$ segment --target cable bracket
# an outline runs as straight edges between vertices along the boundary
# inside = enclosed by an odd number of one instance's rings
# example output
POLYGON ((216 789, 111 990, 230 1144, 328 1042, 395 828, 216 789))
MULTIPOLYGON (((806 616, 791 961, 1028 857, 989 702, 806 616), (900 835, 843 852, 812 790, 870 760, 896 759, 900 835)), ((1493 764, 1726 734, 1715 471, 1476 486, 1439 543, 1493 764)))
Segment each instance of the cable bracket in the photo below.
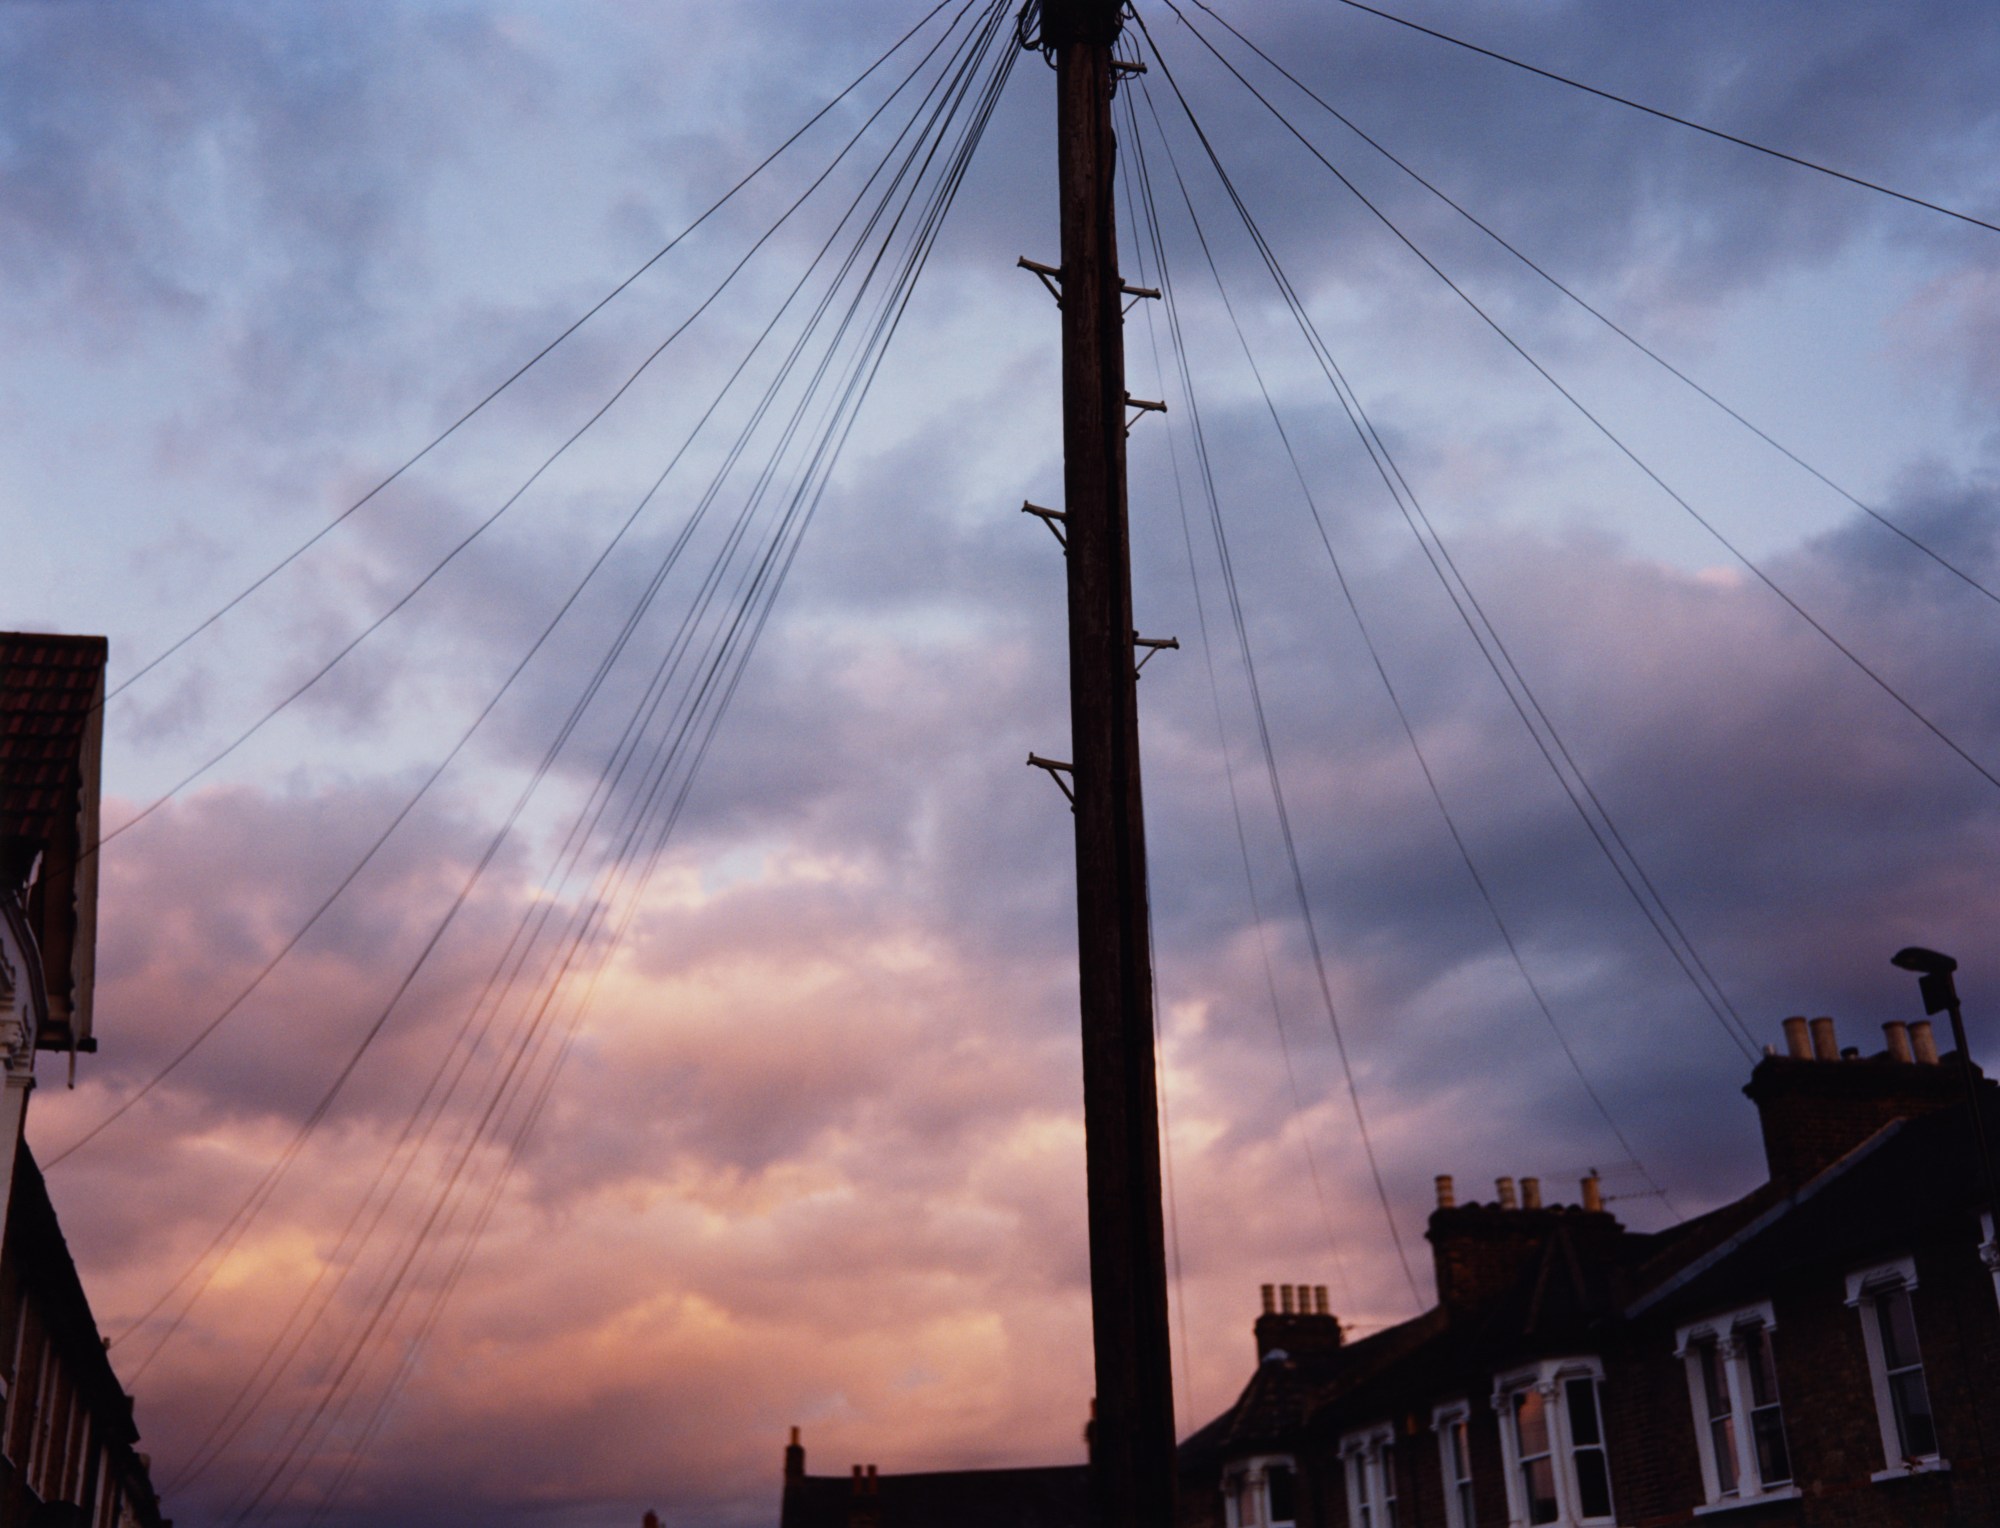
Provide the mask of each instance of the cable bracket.
POLYGON ((1167 413, 1167 404, 1163 401, 1144 400, 1134 397, 1128 392, 1125 396, 1125 404, 1136 412, 1125 420, 1125 433, 1129 436, 1131 430, 1139 417, 1148 412, 1167 413))
POLYGON ((1135 681, 1152 656, 1162 650, 1179 650, 1180 646, 1176 638, 1154 639, 1141 637, 1136 631, 1131 634, 1132 646, 1148 650, 1138 660, 1134 667, 1135 681))
POLYGON ((1061 284, 1062 274, 1060 267, 1052 266, 1022 256, 1017 259, 1017 267, 1033 272, 1047 289, 1060 309, 1062 302, 1061 284))
POLYGON ((1024 500, 1021 512, 1039 517, 1050 529, 1060 544, 1067 552, 1067 540, 1064 528, 1068 518, 1067 511, 1050 509, 1024 500))
POLYGON ((1039 768, 1046 771, 1062 792, 1074 813, 1076 798, 1072 783, 1074 775, 1073 765, 1067 762, 1046 758, 1031 752, 1025 761, 1029 767, 1039 768))
POLYGON ((1139 300, 1148 299, 1158 300, 1162 296, 1160 289, 1137 287, 1121 281, 1121 294, 1129 299, 1123 306, 1120 314, 1128 316, 1139 300))

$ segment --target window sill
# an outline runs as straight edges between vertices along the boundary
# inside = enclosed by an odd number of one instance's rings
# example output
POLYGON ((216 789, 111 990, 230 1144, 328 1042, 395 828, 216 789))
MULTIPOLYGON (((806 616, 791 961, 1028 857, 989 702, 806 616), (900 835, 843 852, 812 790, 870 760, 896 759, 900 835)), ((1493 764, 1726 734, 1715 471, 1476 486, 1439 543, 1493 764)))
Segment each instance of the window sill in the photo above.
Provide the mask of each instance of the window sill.
POLYGON ((1694 1515, 1698 1517, 1724 1513, 1798 1499, 1801 1494, 1797 1487, 1788 1485, 1748 1497, 1735 1497, 1694 1508, 1694 1515))
POLYGON ((1949 1472, 1950 1468, 1948 1461, 1936 1456, 1927 1456, 1906 1465, 1901 1465, 1873 1473, 1870 1477, 1871 1482, 1878 1483, 1921 1475, 1949 1472))

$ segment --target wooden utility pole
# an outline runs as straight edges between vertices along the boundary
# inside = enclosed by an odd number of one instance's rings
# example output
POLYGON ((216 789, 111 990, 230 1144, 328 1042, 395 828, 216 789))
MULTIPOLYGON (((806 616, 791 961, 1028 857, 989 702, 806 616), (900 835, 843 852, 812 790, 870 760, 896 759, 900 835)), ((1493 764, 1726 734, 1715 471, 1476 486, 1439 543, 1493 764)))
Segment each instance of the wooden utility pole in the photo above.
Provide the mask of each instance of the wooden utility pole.
POLYGON ((1092 1476, 1098 1521, 1106 1528, 1168 1528, 1173 1518, 1175 1444, 1162 1208, 1145 839, 1141 794, 1125 453, 1127 400, 1122 339, 1125 288, 1117 266, 1114 207, 1113 48, 1122 27, 1122 0, 1042 0, 1041 41, 1057 71, 1065 496, 1074 794, 1090 1251, 1097 1394, 1092 1476))

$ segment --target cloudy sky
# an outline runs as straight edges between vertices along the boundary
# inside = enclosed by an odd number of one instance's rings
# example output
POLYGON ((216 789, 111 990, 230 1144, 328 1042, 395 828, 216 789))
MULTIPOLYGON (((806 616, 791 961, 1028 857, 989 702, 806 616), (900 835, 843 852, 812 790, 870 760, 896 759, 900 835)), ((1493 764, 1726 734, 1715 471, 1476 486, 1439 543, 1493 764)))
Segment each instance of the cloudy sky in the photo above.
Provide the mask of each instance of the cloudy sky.
MULTIPOLYGON (((817 5, 0 4, 0 527, 7 626, 108 634, 107 803, 104 864, 98 1054, 36 1093, 28 1127, 178 1522, 768 1523, 788 1424, 817 1472, 1076 1460, 1090 1391, 1068 814, 1026 753, 1066 754, 1060 550, 1020 501, 1058 502, 1055 312, 1016 256, 1055 259, 1051 73, 1022 54, 958 178, 1011 17, 913 0, 817 5), (907 44, 544 360, 378 494, 385 480, 707 210, 913 27, 907 44), (338 519, 339 525, 155 667, 145 667, 338 519)), ((1259 1282, 1318 1282, 1364 1331, 1428 1303, 1431 1176, 1541 1175, 1560 1199, 1594 1166, 1629 1223, 1651 1229, 1734 1196, 1761 1178, 1746 1062, 1790 1013, 1831 1014, 1866 1049, 1916 998, 1885 957, 1907 941, 1958 952, 1977 1046, 1992 1047, 1998 709, 2000 234, 1774 161, 1335 6, 1213 0, 1223 16, 1487 229, 1794 454, 1794 462, 1678 380, 1241 48, 1206 11, 1183 7, 1295 128, 1463 291, 1455 295, 1157 0, 1141 3, 1161 64, 1121 94, 1125 182, 1151 181, 1127 222, 1127 276, 1172 288, 1128 325, 1132 392, 1169 401, 1131 436, 1139 626, 1178 639, 1141 684, 1172 1196, 1179 1417, 1189 1429, 1226 1404, 1246 1373, 1259 1282), (1325 349, 1311 349, 1187 123, 1180 87, 1325 349), (1327 380, 1336 364, 1408 489, 1399 509, 1327 380)), ((2000 221, 2000 37, 1978 5, 1401 3, 1403 15, 1984 220, 2000 221)))

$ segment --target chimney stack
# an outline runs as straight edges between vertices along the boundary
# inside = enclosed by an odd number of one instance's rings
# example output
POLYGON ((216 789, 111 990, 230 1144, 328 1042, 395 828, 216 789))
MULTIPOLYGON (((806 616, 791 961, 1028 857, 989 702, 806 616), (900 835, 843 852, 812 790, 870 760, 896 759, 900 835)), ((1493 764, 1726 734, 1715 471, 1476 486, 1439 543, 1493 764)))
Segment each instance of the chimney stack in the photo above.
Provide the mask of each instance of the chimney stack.
POLYGON ((1454 1208, 1456 1203, 1454 1181, 1450 1174, 1438 1174, 1435 1179, 1436 1195, 1436 1207, 1442 1209, 1454 1208))
POLYGON ((1811 1059, 1812 1049, 1808 1034, 1808 1020, 1801 1016, 1785 1018, 1782 1025, 1786 1046, 1786 1054, 1793 1059, 1811 1059))
POLYGON ((1582 1208, 1587 1212, 1601 1212, 1603 1208, 1601 1181, 1597 1173, 1594 1171, 1580 1181, 1582 1208))
POLYGON ((1834 1061, 1840 1059, 1833 1018, 1824 1016, 1813 1018, 1810 1022, 1813 1058, 1823 1061, 1834 1061))
POLYGON ((1916 1062, 1925 1065, 1939 1065, 1939 1057, 1930 1020, 1920 1020, 1909 1023, 1909 1031, 1916 1062))
POLYGON ((1892 1059, 1902 1064, 1913 1064, 1914 1058, 1908 1024, 1900 1021, 1891 1021, 1883 1024, 1887 1051, 1892 1059))
POLYGON ((1515 1210, 1517 1206, 1515 1183, 1513 1177, 1502 1177, 1495 1180, 1499 1207, 1504 1210, 1515 1210))
POLYGON ((1538 1177, 1523 1177, 1520 1182, 1522 1208, 1528 1210, 1538 1210, 1542 1208, 1541 1185, 1538 1177))

